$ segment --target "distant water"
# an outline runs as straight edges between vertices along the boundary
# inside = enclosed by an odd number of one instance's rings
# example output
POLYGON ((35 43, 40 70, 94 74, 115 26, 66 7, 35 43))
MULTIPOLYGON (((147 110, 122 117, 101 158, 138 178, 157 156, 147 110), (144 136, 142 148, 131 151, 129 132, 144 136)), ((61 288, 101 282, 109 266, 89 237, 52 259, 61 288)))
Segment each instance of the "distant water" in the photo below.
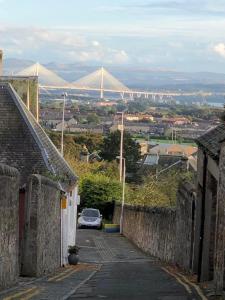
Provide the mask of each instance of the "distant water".
POLYGON ((224 106, 224 103, 212 102, 211 102, 206 103, 210 106, 221 108, 225 107, 224 106))

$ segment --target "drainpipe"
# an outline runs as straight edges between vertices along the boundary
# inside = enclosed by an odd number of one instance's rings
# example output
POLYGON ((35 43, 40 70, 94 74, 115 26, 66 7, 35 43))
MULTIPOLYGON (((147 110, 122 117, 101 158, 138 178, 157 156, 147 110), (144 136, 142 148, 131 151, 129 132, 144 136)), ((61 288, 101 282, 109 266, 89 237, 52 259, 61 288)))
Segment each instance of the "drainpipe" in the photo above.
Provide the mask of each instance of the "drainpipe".
POLYGON ((204 238, 204 234, 205 216, 205 206, 206 192, 206 188, 207 170, 207 166, 208 160, 207 155, 204 151, 203 153, 204 154, 203 173, 203 183, 202 192, 201 211, 201 217, 200 236, 199 250, 198 257, 198 282, 202 281, 201 280, 202 261, 203 244, 204 238))

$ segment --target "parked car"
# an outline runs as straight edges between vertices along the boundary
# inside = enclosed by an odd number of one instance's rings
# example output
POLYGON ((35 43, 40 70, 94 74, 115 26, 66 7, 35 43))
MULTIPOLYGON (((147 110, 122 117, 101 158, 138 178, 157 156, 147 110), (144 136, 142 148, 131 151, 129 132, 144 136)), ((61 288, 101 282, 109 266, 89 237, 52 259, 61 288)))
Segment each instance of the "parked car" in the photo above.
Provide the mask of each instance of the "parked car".
POLYGON ((100 229, 102 226, 102 215, 101 215, 99 210, 97 209, 90 208, 86 208, 82 210, 83 211, 79 214, 78 223, 78 228, 87 227, 91 228, 95 228, 100 229))

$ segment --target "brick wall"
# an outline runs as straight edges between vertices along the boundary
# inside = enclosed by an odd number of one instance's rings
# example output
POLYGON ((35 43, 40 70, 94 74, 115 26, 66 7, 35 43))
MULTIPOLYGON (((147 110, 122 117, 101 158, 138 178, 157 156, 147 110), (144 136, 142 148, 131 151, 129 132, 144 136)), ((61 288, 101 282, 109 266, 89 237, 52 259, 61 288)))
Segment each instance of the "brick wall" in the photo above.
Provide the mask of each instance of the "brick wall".
POLYGON ((2 289, 13 284, 17 281, 19 273, 18 260, 18 237, 19 233, 18 228, 18 218, 19 214, 18 212, 19 184, 19 174, 17 170, 4 165, 0 164, 0 289, 2 289))
POLYGON ((60 205, 60 191, 58 188, 57 184, 44 177, 37 175, 32 175, 29 181, 26 199, 26 222, 22 252, 22 274, 28 276, 41 276, 50 273, 60 266, 61 236, 60 214, 61 210, 60 205))
MULTIPOLYGON (((169 262, 176 263, 181 267, 190 271, 192 259, 193 246, 194 224, 194 214, 195 192, 193 186, 186 183, 180 187, 177 197, 177 208, 157 208, 125 205, 124 212, 123 234, 145 252, 150 254, 164 261, 169 262)), ((121 206, 116 204, 114 211, 114 215, 113 222, 119 224, 120 222, 120 218, 121 206)))

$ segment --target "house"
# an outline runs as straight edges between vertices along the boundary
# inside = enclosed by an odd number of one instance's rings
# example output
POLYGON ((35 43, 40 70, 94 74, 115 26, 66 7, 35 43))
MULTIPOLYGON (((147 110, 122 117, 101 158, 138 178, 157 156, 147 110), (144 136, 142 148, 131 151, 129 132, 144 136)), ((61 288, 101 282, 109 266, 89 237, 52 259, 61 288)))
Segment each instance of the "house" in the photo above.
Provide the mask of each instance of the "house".
POLYGON ((191 122, 190 120, 184 117, 176 117, 172 118, 163 118, 162 117, 161 122, 172 126, 178 125, 176 126, 190 124, 191 122))
MULTIPOLYGON (((25 265, 30 250, 33 249, 37 259, 43 260, 45 258, 45 265, 42 270, 35 270, 34 273, 40 275, 47 265, 47 261, 51 262, 51 255, 59 256, 59 264, 63 265, 67 263, 67 254, 68 246, 75 244, 77 196, 78 191, 77 187, 78 181, 77 177, 66 162, 32 114, 10 84, 6 83, 0 83, 0 163, 10 166, 18 170, 20 174, 19 191, 20 210, 19 214, 21 241, 22 246, 20 251, 27 250, 27 254, 21 253, 21 260, 25 255, 25 265), (41 238, 38 230, 45 231, 45 239, 42 240, 39 247, 43 250, 41 255, 38 254, 35 245, 34 237, 41 238), (33 222, 38 216, 42 217, 44 213, 46 217, 42 220, 33 222), (57 210, 57 224, 52 216, 57 210), (54 232, 60 240, 54 241, 54 232), (54 190, 55 199, 51 194, 50 190, 54 190), (40 190, 40 185, 44 185, 47 187, 40 190), (42 214, 40 215, 37 210, 42 208, 42 214), (35 197, 29 197, 33 190, 35 197), (32 212, 36 214, 31 218, 32 212), (40 223, 44 224, 40 229, 40 223), (51 250, 47 247, 51 244, 51 250), (62 205, 60 209, 60 198, 62 205), (37 206, 40 201, 41 206, 37 206), (46 203, 42 200, 46 199, 46 203), (29 203, 26 202, 30 199, 29 203), (42 227, 46 224, 45 228, 42 227)), ((48 266, 47 270, 51 271, 48 266)))
POLYGON ((197 148, 192 146, 180 144, 167 144, 162 143, 155 146, 150 149, 150 154, 167 155, 181 155, 189 157, 190 155, 194 154, 197 150, 197 148))
POLYGON ((117 105, 117 102, 115 101, 106 101, 102 102, 96 102, 95 105, 97 107, 112 107, 117 105))
MULTIPOLYGON (((73 130, 72 128, 76 127, 76 126, 78 123, 76 119, 74 118, 69 119, 68 121, 64 121, 64 128, 65 130, 69 131, 73 130)), ((61 122, 59 122, 56 126, 56 131, 61 131, 62 129, 62 125, 63 123, 61 122)))
MULTIPOLYGON (((87 124, 79 124, 68 127, 68 125, 66 122, 64 125, 65 131, 67 131, 73 133, 84 133, 88 132, 93 133, 103 134, 103 125, 95 125, 95 126, 87 124)), ((56 131, 61 131, 62 125, 61 123, 57 125, 56 131)))
POLYGON ((141 153, 142 156, 148 153, 149 149, 149 145, 147 141, 137 140, 136 142, 139 144, 141 153))
POLYGON ((195 238, 194 243, 193 265, 193 269, 198 275, 199 281, 214 281, 217 293, 221 293, 225 287, 224 266, 225 234, 224 236, 225 213, 225 128, 225 124, 222 123, 197 139, 198 149, 197 174, 197 190, 196 213, 195 238))
POLYGON ((125 114, 125 120, 128 121, 132 122, 133 121, 149 121, 153 122, 154 120, 153 116, 146 114, 125 114))

